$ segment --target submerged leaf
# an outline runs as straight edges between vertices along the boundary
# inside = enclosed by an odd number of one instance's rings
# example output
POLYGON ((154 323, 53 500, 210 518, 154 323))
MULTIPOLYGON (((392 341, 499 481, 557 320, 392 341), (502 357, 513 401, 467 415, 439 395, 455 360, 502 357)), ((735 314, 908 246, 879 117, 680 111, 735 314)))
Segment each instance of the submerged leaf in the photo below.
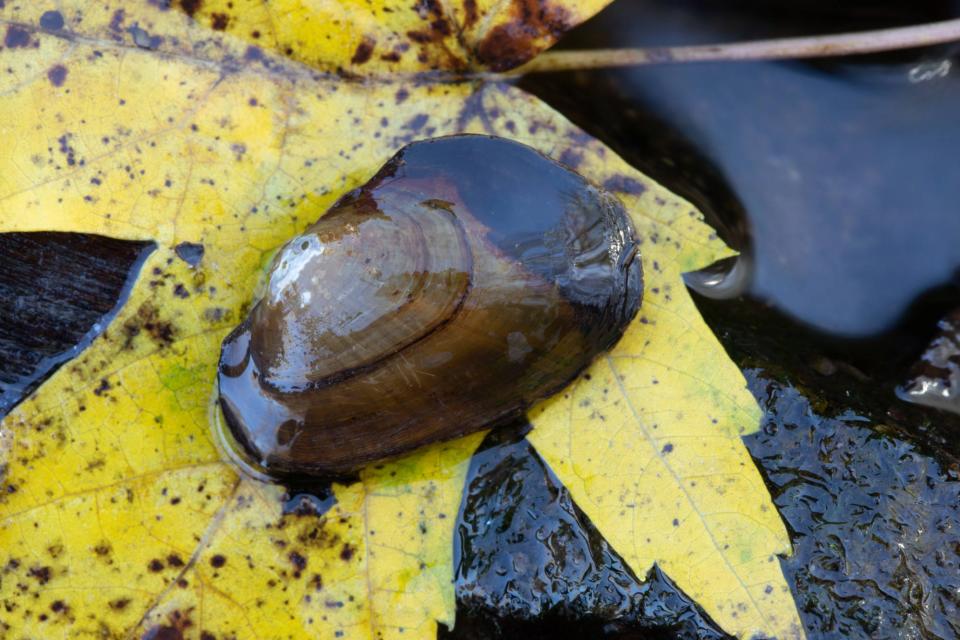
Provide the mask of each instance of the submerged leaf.
MULTIPOLYGON (((788 550, 788 538, 738 436, 756 425, 756 407, 742 393, 743 381, 696 314, 678 275, 730 253, 689 208, 535 99, 507 85, 395 81, 346 82, 284 58, 287 54, 325 69, 340 65, 343 48, 375 28, 391 33, 418 8, 400 7, 389 17, 360 3, 333 3, 357 20, 323 32, 339 44, 314 52, 318 35, 297 10, 269 14, 277 57, 233 35, 277 3, 238 3, 223 32, 207 29, 217 3, 194 3, 193 18, 161 1, 120 7, 73 1, 50 7, 8 3, 0 12, 5 73, 0 92, 4 146, 0 153, 0 231, 69 230, 156 242, 128 301, 104 333, 1 422, 10 442, 0 503, 0 595, 9 613, 3 621, 14 634, 155 637, 166 628, 250 637, 405 637, 434 637, 437 621, 453 624, 452 528, 469 456, 480 436, 432 447, 362 473, 360 482, 335 487, 336 504, 322 516, 282 516, 279 489, 239 475, 221 454, 210 429, 219 342, 246 312, 269 255, 412 139, 466 132, 497 134, 530 144, 619 194, 632 212, 642 239, 648 289, 642 315, 610 358, 596 364, 593 375, 538 411, 533 440, 587 513, 639 576, 656 561, 730 631, 787 634, 794 612, 773 554, 788 550), (764 591, 765 618, 736 589, 764 591), (690 473, 709 473, 698 491, 686 486, 690 473), (656 375, 660 395, 641 390, 656 375), (278 32, 293 33, 287 53, 278 32), (651 494, 657 503, 637 505, 651 494)), ((485 34, 527 2, 482 7, 474 28, 485 34)), ((559 34, 534 28, 537 49, 559 34)), ((432 53, 408 69, 436 67, 432 53)))

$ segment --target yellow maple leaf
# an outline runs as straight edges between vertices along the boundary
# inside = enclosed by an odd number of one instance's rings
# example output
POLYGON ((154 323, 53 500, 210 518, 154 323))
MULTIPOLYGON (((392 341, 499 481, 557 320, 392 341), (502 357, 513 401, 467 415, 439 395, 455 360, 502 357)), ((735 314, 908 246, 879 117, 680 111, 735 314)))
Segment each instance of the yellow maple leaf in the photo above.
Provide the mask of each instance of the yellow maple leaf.
POLYGON ((0 595, 10 636, 146 637, 168 627, 197 637, 435 637, 437 621, 453 625, 452 535, 468 459, 480 435, 429 448, 361 474, 360 482, 335 487, 336 504, 320 518, 282 515, 278 488, 238 474, 219 452, 210 427, 219 343, 249 305, 267 257, 347 191, 368 179, 399 147, 414 139, 465 132, 513 137, 567 163, 623 196, 643 237, 648 291, 642 314, 620 347, 566 394, 537 410, 533 440, 581 505, 639 575, 656 560, 729 631, 787 636, 797 623, 777 562, 761 569, 750 561, 789 549, 785 532, 737 434, 756 427, 756 410, 739 377, 692 307, 678 275, 729 253, 687 205, 656 185, 534 98, 506 85, 424 76, 415 81, 388 73, 506 66, 534 54, 606 2, 566 3, 561 11, 524 23, 523 2, 433 3, 281 1, 99 3, 65 0, 54 6, 8 3, 0 12, 4 73, 0 86, 0 131, 8 142, 0 152, 0 231, 77 231, 156 243, 127 302, 105 332, 3 420, 2 429, 11 435, 0 507, 0 595), (742 481, 706 487, 725 491, 725 509, 743 514, 733 525, 710 519, 716 502, 675 481, 688 481, 680 438, 703 442, 719 437, 727 448, 700 449, 716 479, 732 468, 742 481), (616 412, 624 428, 582 437, 599 420, 574 408, 585 398, 601 407, 603 382, 615 386, 625 410, 616 412), (663 504, 646 507, 650 525, 622 527, 619 512, 651 491, 663 504), (602 466, 600 441, 637 455, 618 467, 602 466), (175 247, 185 242, 204 245, 203 259, 195 267, 178 258, 175 247), (678 454, 655 469, 645 461, 670 441, 678 454), (733 585, 773 586, 774 596, 746 598, 733 585), (662 377, 661 396, 638 391, 654 372, 662 377), (662 440, 644 420, 656 410, 664 412, 662 440), (667 513, 683 519, 683 529, 660 524, 667 513), (695 572, 711 578, 699 586, 689 579, 695 572), (432 28, 432 40, 409 33, 432 28))

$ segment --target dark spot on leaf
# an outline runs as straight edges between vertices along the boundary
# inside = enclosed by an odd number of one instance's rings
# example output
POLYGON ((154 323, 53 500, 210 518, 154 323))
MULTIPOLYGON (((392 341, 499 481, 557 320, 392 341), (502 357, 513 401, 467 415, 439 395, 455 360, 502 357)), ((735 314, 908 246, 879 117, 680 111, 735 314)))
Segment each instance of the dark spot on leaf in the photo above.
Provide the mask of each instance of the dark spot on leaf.
POLYGON ((66 611, 69 607, 61 600, 57 600, 51 603, 50 608, 53 612, 58 613, 66 611))
POLYGON ((127 605, 132 601, 128 598, 120 598, 108 602, 108 606, 112 609, 119 611, 125 609, 127 605))
POLYGON ((163 562, 158 559, 152 559, 148 564, 148 569, 152 572, 156 573, 161 571, 165 568, 163 562))
POLYGON ((365 37, 358 45, 351 59, 351 63, 359 65, 359 64, 363 64, 371 58, 375 47, 376 41, 369 37, 365 37))
POLYGON ((408 121, 404 126, 404 127, 413 131, 418 132, 427 122, 430 116, 421 113, 415 116, 408 121))
POLYGON ((412 30, 407 32, 407 37, 411 40, 419 44, 424 44, 432 42, 435 39, 432 33, 428 31, 414 31, 412 30))
POLYGON ((92 391, 96 396, 101 397, 105 395, 112 387, 112 386, 106 378, 102 378, 97 388, 92 391))
POLYGON ((183 634, 178 628, 164 625, 158 625, 150 629, 142 636, 142 640, 183 640, 183 634))
POLYGON ((202 0, 179 0, 179 4, 182 9, 188 16, 193 17, 202 4, 202 0))
POLYGON ((27 47, 30 43, 30 33, 22 27, 16 25, 12 25, 8 27, 4 41, 5 47, 10 48, 27 47))
POLYGON ((184 566, 184 561, 176 554, 171 554, 167 556, 167 562, 169 566, 178 568, 184 566))
POLYGON ((193 626, 192 620, 186 615, 179 610, 175 610, 166 616, 168 624, 155 626, 150 629, 142 636, 143 640, 182 640, 184 637, 184 631, 193 626))
POLYGON ((668 443, 662 447, 662 453, 668 453, 672 452, 674 447, 671 443, 668 443))
POLYGON ((174 295, 180 298, 187 298, 191 295, 189 293, 182 283, 177 283, 174 287, 173 291, 174 295))
POLYGON ((559 162, 572 169, 576 170, 583 161, 583 155, 580 151, 569 148, 564 150, 559 159, 559 162))
POLYGON ((572 21, 566 9, 552 4, 545 0, 513 0, 511 21, 498 25, 490 30, 477 47, 476 54, 478 61, 495 71, 504 71, 520 65, 534 57, 543 46, 537 40, 543 37, 557 39, 572 26, 572 21))
POLYGON ((30 576, 36 579, 41 585, 46 584, 50 580, 52 573, 51 568, 47 566, 43 567, 31 567, 28 572, 30 576))
POLYGON ((438 15, 443 11, 438 0, 417 0, 412 7, 421 19, 427 19, 431 15, 438 15))
POLYGON ((48 70, 47 76, 50 82, 56 87, 60 87, 64 84, 68 71, 64 65, 58 64, 48 70))
POLYGON ((674 527, 678 527, 679 525, 679 520, 675 518, 675 519, 672 520, 672 524, 674 527))
POLYGON ((221 31, 225 31, 229 23, 229 16, 223 13, 215 13, 211 15, 211 26, 214 30, 221 31))
POLYGON ((636 179, 621 174, 617 174, 604 181, 603 186, 607 190, 627 193, 633 195, 640 195, 646 191, 646 187, 636 179))
POLYGON ((465 13, 464 22, 464 28, 468 29, 477 22, 478 16, 477 5, 476 0, 464 0, 463 3, 464 15, 465 13))
POLYGON ((226 563, 226 559, 222 554, 217 554, 212 556, 210 560, 210 564, 215 568, 219 568, 223 567, 226 563))
POLYGON ((306 568, 307 564, 307 559, 302 555, 296 551, 291 551, 287 556, 297 572, 297 575, 306 568))
POLYGON ((161 348, 168 346, 173 342, 176 331, 172 324, 160 318, 158 309, 149 302, 144 302, 138 309, 136 315, 125 322, 123 326, 123 331, 126 337, 123 347, 131 350, 134 340, 142 331, 146 331, 153 341, 161 348))
POLYGON ((125 11, 122 9, 117 9, 113 14, 110 22, 108 26, 111 31, 117 32, 121 31, 123 23, 125 19, 125 11))
POLYGON ((54 10, 50 10, 43 13, 40 18, 39 23, 41 28, 52 31, 57 31, 63 29, 65 22, 63 16, 59 11, 54 10))
POLYGON ((355 553, 355 548, 347 542, 343 547, 340 554, 340 558, 345 561, 350 561, 355 553))
POLYGON ((398 105, 404 102, 410 95, 408 91, 404 88, 400 88, 395 95, 395 103, 398 105))

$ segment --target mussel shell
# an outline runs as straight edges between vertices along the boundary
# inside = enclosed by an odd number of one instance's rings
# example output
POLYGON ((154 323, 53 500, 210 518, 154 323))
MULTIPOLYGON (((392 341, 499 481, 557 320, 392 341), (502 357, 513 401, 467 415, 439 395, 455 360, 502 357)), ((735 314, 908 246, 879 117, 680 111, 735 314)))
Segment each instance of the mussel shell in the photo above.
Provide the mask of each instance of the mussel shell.
POLYGON ((466 135, 416 142, 402 149, 366 184, 346 195, 302 235, 289 242, 272 261, 266 293, 246 319, 223 343, 219 373, 220 402, 233 437, 254 463, 274 474, 340 475, 433 441, 452 438, 516 418, 533 402, 561 388, 618 339, 638 309, 642 294, 642 275, 635 234, 619 199, 525 145, 495 137, 466 135))

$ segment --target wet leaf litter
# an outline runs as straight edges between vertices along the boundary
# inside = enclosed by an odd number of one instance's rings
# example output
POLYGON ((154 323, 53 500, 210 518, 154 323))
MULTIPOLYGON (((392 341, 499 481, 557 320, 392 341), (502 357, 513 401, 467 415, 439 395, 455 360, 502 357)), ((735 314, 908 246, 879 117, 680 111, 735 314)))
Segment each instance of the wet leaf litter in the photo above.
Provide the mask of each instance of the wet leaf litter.
POLYGON ((577 503, 637 575, 645 575, 654 561, 729 634, 800 636, 795 609, 774 555, 790 551, 786 532, 739 438, 758 424, 758 412, 742 380, 693 308, 679 276, 730 254, 694 211, 529 95, 506 85, 431 81, 430 76, 390 78, 392 72, 501 68, 522 62, 600 6, 551 7, 524 23, 526 3, 463 6, 447 15, 434 3, 363 9, 338 5, 331 16, 291 1, 283 12, 256 3, 243 13, 215 3, 151 3, 129 7, 60 3, 55 9, 8 4, 0 11, 6 79, 0 111, 31 116, 10 118, 1 126, 13 144, 0 155, 0 230, 80 232, 157 244, 140 270, 129 298, 103 333, 2 421, 8 442, 0 532, 9 633, 210 637, 434 637, 438 622, 453 627, 453 528, 469 460, 482 435, 451 441, 360 472, 357 482, 333 486, 335 504, 322 514, 283 513, 282 488, 239 475, 222 457, 210 433, 211 401, 220 341, 246 311, 271 252, 309 225, 341 195, 363 182, 401 146, 415 139, 465 132, 501 135, 528 144, 616 193, 630 213, 639 235, 648 287, 643 309, 618 347, 570 388, 533 411, 532 442, 577 503), (612 452, 627 446, 625 473, 610 478, 612 452))

